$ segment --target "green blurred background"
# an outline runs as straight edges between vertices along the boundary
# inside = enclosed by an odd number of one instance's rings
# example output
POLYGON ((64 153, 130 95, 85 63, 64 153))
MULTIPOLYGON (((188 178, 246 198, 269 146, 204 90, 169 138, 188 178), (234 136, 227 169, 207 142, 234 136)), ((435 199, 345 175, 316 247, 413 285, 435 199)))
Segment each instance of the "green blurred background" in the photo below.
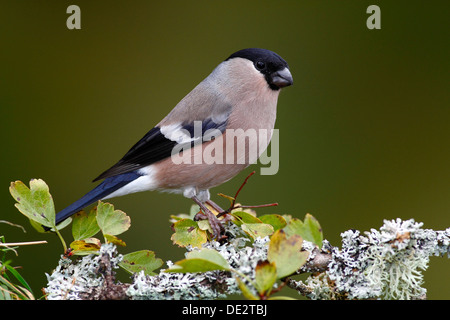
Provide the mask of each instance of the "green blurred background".
MULTIPOLYGON (((340 247, 340 233, 351 228, 363 231, 381 227, 384 219, 411 218, 424 223, 424 227, 440 230, 450 227, 450 131, 448 1, 206 1, 0 1, 0 86, 2 165, 0 180, 1 219, 26 226, 27 233, 5 224, 0 224, 0 232, 9 242, 47 240, 47 245, 20 248, 18 257, 10 255, 38 296, 46 281, 44 274, 56 266, 62 250, 57 236, 38 234, 15 208, 8 190, 11 181, 41 178, 48 183, 58 211, 94 187, 90 181, 116 161, 219 63, 233 52, 246 47, 260 47, 274 50, 289 62, 295 85, 284 90, 279 97, 277 127, 280 131, 280 171, 274 176, 254 175, 238 199, 247 204, 278 202, 279 207, 260 209, 260 213, 290 214, 300 218, 309 212, 321 222, 326 240, 340 247), (381 31, 366 28, 367 6, 377 4, 381 9, 381 31), (71 3, 81 7, 81 30, 68 30, 66 9, 71 3)), ((183 257, 184 250, 171 245, 169 215, 188 211, 192 202, 179 195, 147 192, 110 200, 114 205, 132 217, 132 228, 122 235, 127 244, 122 253, 151 248, 159 258, 175 261, 183 257)), ((447 258, 432 258, 424 277, 429 299, 450 299, 449 262, 447 258)), ((232 195, 255 165, 226 184, 212 190, 213 198, 225 207, 228 203, 214 195, 219 192, 232 195)), ((68 242, 71 236, 68 228, 63 232, 68 242)))

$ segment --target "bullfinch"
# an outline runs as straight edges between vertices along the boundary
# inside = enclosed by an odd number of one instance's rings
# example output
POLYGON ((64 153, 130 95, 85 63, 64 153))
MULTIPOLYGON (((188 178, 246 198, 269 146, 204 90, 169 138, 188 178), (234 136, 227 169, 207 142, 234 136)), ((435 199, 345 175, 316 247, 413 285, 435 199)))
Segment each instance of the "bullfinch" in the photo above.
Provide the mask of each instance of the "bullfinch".
POLYGON ((217 218, 205 204, 220 209, 210 198, 209 189, 227 181, 258 159, 270 142, 275 122, 277 103, 280 89, 293 84, 293 79, 287 62, 276 53, 266 49, 250 48, 235 52, 222 62, 202 81, 175 106, 171 112, 137 142, 118 162, 98 176, 94 181, 103 180, 99 185, 75 202, 56 214, 57 224, 91 204, 97 201, 142 191, 153 190, 168 191, 180 193, 198 204, 211 223, 215 238, 220 238, 223 227, 217 218))

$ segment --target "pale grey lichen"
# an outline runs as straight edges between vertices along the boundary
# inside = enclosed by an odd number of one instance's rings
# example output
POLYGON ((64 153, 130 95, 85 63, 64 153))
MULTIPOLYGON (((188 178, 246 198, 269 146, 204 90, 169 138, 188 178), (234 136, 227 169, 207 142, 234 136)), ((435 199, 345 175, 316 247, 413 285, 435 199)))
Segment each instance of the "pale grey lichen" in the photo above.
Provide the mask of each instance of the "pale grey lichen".
POLYGON ((450 238, 450 227, 444 231, 436 231, 422 228, 423 224, 415 222, 413 219, 404 221, 398 219, 394 220, 385 220, 383 226, 378 230, 373 229, 362 236, 359 231, 351 230, 341 233, 342 241, 342 249, 331 247, 328 242, 324 241, 324 250, 330 250, 332 257, 325 275, 321 273, 320 277, 312 276, 305 281, 305 285, 308 289, 308 296, 313 299, 333 299, 337 298, 356 299, 423 299, 426 294, 426 289, 422 287, 423 283, 423 271, 427 269, 430 256, 450 254, 449 242, 450 238))
MULTIPOLYGON (((221 290, 223 280, 229 278, 220 271, 212 271, 201 273, 167 273, 162 270, 159 274, 154 276, 145 275, 142 271, 134 276, 133 282, 128 289, 126 293, 131 299, 138 300, 183 300, 206 299, 214 299, 226 297, 225 290, 221 290)), ((170 267, 172 264, 169 260, 166 264, 170 267)))
MULTIPOLYGON (((217 271, 212 271, 201 273, 168 273, 163 269, 156 275, 152 276, 146 275, 142 272, 135 274, 132 282, 126 290, 126 294, 129 298, 138 300, 147 299, 211 299, 224 298, 231 294, 240 293, 234 276, 231 272, 217 271)), ((101 256, 106 253, 109 257, 113 268, 117 268, 123 256, 117 253, 116 248, 113 244, 103 244, 99 255, 90 254, 74 262, 70 259, 62 257, 59 264, 51 275, 47 275, 48 283, 45 289, 48 300, 77 300, 86 298, 91 293, 104 285, 104 278, 99 272, 101 256)), ((217 250, 228 262, 231 267, 252 279, 257 262, 267 258, 267 246, 270 238, 258 238, 252 243, 241 234, 230 234, 230 241, 224 244, 214 241, 206 243, 203 247, 217 250)), ((198 249, 187 246, 187 252, 198 249)), ((167 267, 174 264, 170 261, 166 261, 167 267)))
MULTIPOLYGON (((157 276, 147 276, 141 272, 135 276, 133 283, 127 290, 127 294, 133 299, 210 299, 224 298, 229 295, 233 294, 240 293, 235 279, 233 274, 229 272, 219 271, 210 271, 202 273, 189 273, 185 274, 175 273, 166 273, 164 269, 157 276)), ((251 279, 254 277, 254 271, 258 261, 267 259, 267 245, 269 238, 258 238, 250 245, 247 238, 241 238, 239 237, 230 239, 231 241, 224 244, 214 241, 209 242, 203 245, 203 248, 216 249, 228 262, 230 267, 246 275, 251 279)), ((187 247, 187 251, 198 250, 197 248, 187 247)), ((172 266, 172 262, 167 262, 168 267, 172 266)))
POLYGON ((48 283, 45 289, 47 300, 80 300, 93 289, 101 287, 104 281, 104 277, 99 272, 100 264, 100 260, 103 254, 107 254, 113 268, 118 268, 118 265, 122 259, 122 255, 117 254, 116 246, 113 244, 105 244, 101 246, 100 253, 96 255, 92 254, 79 259, 75 264, 71 259, 62 256, 58 265, 51 275, 46 274, 48 283))
MULTIPOLYGON (((443 231, 436 231, 422 228, 423 224, 410 220, 396 220, 384 220, 384 225, 378 230, 373 229, 363 234, 355 230, 350 230, 341 234, 342 240, 341 248, 334 247, 325 239, 320 250, 312 243, 304 240, 302 249, 310 253, 307 263, 298 272, 312 273, 305 282, 289 279, 290 287, 312 299, 422 299, 427 292, 423 286, 423 271, 427 269, 430 256, 450 256, 450 228, 443 231)), ((242 234, 239 228, 231 226, 228 242, 222 244, 215 241, 208 242, 202 247, 217 250, 236 272, 212 271, 201 273, 168 273, 161 269, 158 275, 149 276, 141 272, 134 275, 133 282, 123 291, 127 299, 213 299, 222 298, 240 292, 235 278, 237 273, 254 280, 256 264, 267 259, 269 237, 258 238, 252 242, 242 234)), ((101 246, 100 255, 89 255, 75 261, 61 257, 59 264, 51 275, 47 275, 48 283, 45 289, 48 299, 83 299, 105 285, 105 275, 100 272, 103 258, 106 254, 112 268, 117 268, 122 258, 113 244, 106 244, 101 246)), ((241 278, 248 286, 252 291, 252 287, 245 279, 241 278)), ((199 250, 188 246, 187 251, 199 250)), ((167 267, 174 264, 170 261, 166 261, 167 267)))

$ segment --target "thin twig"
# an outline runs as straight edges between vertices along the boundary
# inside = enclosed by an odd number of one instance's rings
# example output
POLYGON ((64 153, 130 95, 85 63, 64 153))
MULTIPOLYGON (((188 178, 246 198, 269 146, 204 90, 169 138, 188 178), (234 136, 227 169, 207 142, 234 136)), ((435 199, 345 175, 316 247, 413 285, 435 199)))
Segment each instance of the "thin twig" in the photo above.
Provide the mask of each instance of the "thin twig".
POLYGON ((30 242, 23 242, 5 243, 1 243, 0 241, 0 246, 3 247, 19 246, 23 245, 27 245, 44 244, 48 242, 46 241, 32 241, 30 242))
POLYGON ((233 210, 243 208, 241 209, 250 208, 261 208, 265 207, 278 206, 278 203, 265 204, 261 205, 255 205, 251 206, 245 205, 237 205, 236 207, 236 200, 239 194, 248 181, 249 179, 256 171, 252 171, 246 178, 237 191, 234 197, 234 198, 220 194, 220 195, 225 197, 231 200, 231 206, 226 210, 218 214, 217 217, 220 217, 231 212, 233 210))
POLYGON ((244 208, 244 209, 249 208, 261 208, 265 207, 278 206, 278 203, 272 203, 270 204, 254 205, 250 206, 246 205, 240 205, 233 207, 233 209, 237 209, 244 208))
POLYGON ((249 179, 253 174, 255 174, 256 171, 254 171, 250 173, 246 178, 236 193, 234 197, 233 205, 234 205, 237 198, 239 194, 249 179))
POLYGON ((0 220, 0 223, 3 223, 8 224, 12 226, 17 227, 22 229, 25 234, 26 232, 26 231, 24 227, 20 225, 12 223, 8 221, 4 220, 0 220))

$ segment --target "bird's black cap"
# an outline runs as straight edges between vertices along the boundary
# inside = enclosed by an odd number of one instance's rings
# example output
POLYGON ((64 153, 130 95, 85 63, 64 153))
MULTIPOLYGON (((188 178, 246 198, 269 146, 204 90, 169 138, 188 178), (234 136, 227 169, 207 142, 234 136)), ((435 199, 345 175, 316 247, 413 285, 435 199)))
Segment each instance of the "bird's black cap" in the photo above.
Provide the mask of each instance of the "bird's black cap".
POLYGON ((247 49, 243 49, 236 52, 229 56, 226 60, 238 57, 247 59, 253 62, 261 61, 268 62, 275 66, 283 68, 288 67, 287 62, 280 56, 276 53, 272 51, 266 49, 256 48, 249 48, 247 49))
MULTIPOLYGON (((271 89, 276 90, 281 88, 275 84, 272 77, 275 73, 289 67, 286 61, 280 56, 276 53, 272 51, 266 49, 256 48, 249 48, 247 49, 243 49, 236 52, 229 56, 225 61, 235 58, 243 58, 252 61, 256 69, 260 71, 265 77, 271 89)), ((292 85, 292 79, 291 77, 288 85, 292 85)))

